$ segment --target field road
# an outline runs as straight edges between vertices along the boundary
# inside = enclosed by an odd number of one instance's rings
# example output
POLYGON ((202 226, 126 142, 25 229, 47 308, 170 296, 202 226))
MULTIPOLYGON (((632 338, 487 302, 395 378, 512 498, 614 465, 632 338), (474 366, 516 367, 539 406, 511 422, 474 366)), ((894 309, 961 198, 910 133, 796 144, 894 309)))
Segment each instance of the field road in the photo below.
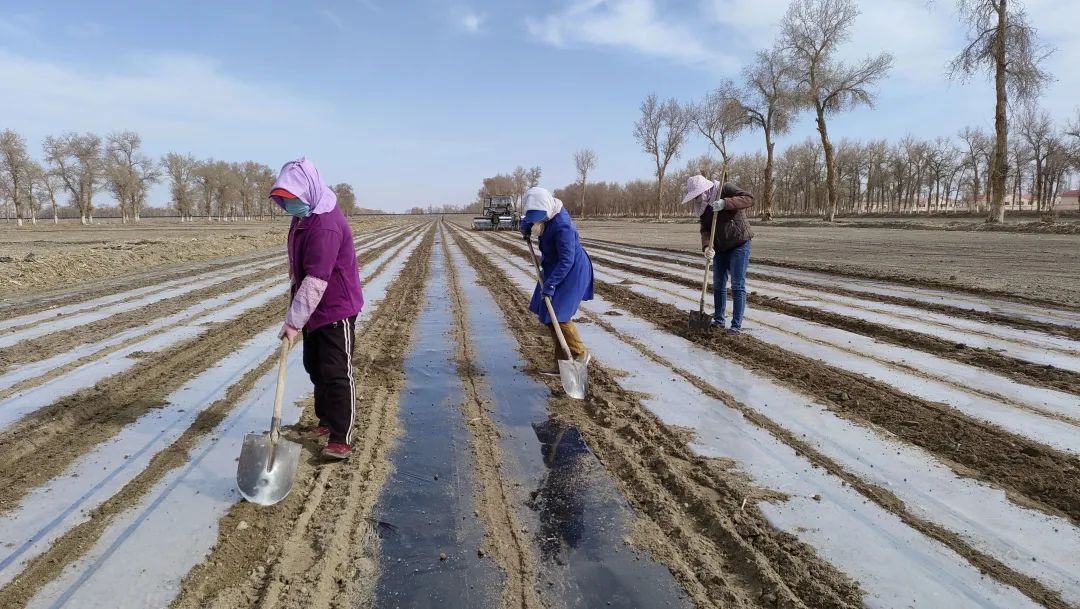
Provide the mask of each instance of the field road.
POLYGON ((304 446, 293 492, 272 508, 245 503, 235 489, 235 465, 244 433, 266 429, 276 378, 276 335, 288 299, 284 251, 266 249, 43 292, 21 294, 0 305, 0 607, 69 608, 157 607, 219 608, 469 607, 519 609, 611 607, 855 609, 934 608, 1080 608, 1080 311, 1065 298, 1054 305, 1003 293, 845 272, 827 265, 753 264, 745 332, 734 337, 687 331, 687 311, 697 307, 700 257, 659 239, 620 244, 613 223, 584 223, 584 241, 595 268, 596 298, 582 305, 576 320, 593 356, 587 400, 574 401, 539 370, 550 358, 549 338, 526 308, 535 284, 527 247, 516 232, 475 232, 460 221, 418 216, 354 228, 366 304, 356 328, 357 420, 353 458, 343 464, 318 461, 319 443, 302 432, 313 423, 311 388, 297 348, 289 356, 284 434, 304 446))

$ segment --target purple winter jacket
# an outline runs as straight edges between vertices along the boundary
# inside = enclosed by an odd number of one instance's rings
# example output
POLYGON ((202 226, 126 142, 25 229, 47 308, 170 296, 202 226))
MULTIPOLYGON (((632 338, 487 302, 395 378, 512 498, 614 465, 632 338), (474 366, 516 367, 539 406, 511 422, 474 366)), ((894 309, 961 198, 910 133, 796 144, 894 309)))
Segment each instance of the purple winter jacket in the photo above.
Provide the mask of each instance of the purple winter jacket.
POLYGON ((327 287, 320 302, 303 328, 309 331, 358 314, 362 309, 364 303, 351 228, 341 210, 336 207, 325 213, 312 214, 304 218, 293 217, 288 236, 288 248, 289 267, 293 295, 306 277, 310 275, 327 282, 327 287))

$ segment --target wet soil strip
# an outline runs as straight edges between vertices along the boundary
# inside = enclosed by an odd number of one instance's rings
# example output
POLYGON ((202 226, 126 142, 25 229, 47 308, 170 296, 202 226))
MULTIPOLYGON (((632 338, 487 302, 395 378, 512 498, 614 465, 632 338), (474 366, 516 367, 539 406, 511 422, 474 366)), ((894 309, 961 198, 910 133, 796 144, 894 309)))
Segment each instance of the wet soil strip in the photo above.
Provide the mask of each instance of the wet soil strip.
MULTIPOLYGON (((724 468, 720 462, 695 455, 688 446, 685 433, 664 424, 642 406, 641 397, 621 389, 608 369, 595 365, 590 368, 590 397, 584 402, 553 396, 549 406, 559 419, 578 428, 640 516, 631 542, 644 548, 669 568, 697 607, 862 607, 861 593, 851 580, 817 555, 811 547, 772 527, 758 507, 759 492, 748 485, 742 475, 724 468)), ((529 301, 504 272, 493 265, 489 257, 477 251, 462 231, 455 231, 458 242, 502 310, 525 358, 534 368, 549 364, 549 339, 538 337, 533 319, 523 314, 529 301)), ((548 383, 553 392, 562 393, 554 379, 548 383)))
MULTIPOLYGON (((832 426, 826 414, 812 414, 804 408, 804 399, 776 387, 771 394, 769 384, 743 377, 753 375, 719 359, 709 364, 710 355, 684 343, 677 337, 663 338, 664 333, 633 317, 620 314, 601 299, 588 304, 589 310, 603 310, 611 317, 589 314, 589 320, 631 344, 643 355, 683 376, 706 394, 741 412, 746 418, 818 465, 822 466, 880 506, 899 515, 905 523, 947 545, 974 564, 981 572, 990 574, 1000 581, 1018 587, 1030 598, 1051 607, 1069 607, 1058 594, 1034 578, 1046 576, 1056 586, 1076 590, 1077 582, 1061 569, 1046 571, 1049 566, 1044 560, 1049 556, 1060 557, 1060 547, 1056 552, 1048 546, 1042 553, 1042 566, 1033 566, 1029 559, 1018 557, 1007 541, 1003 551, 1020 569, 1035 573, 1035 577, 1019 573, 992 557, 975 550, 954 533, 945 528, 911 515, 904 504, 888 491, 847 472, 843 466, 826 457, 807 442, 813 440, 827 448, 841 438, 855 440, 861 434, 856 430, 845 430, 839 420, 832 426), (781 414, 789 425, 811 416, 805 427, 794 427, 797 434, 781 427, 758 411, 743 404, 684 369, 676 366, 652 349, 657 349, 699 370, 703 365, 711 377, 720 377, 737 392, 740 387, 754 387, 745 394, 753 399, 768 402, 757 406, 781 414), (615 329, 615 325, 623 326, 629 335, 615 329), (784 401, 791 402, 789 410, 784 411, 784 401), (814 440, 819 433, 825 434, 814 440)), ((885 447, 875 448, 876 439, 871 435, 861 440, 865 445, 842 448, 838 454, 856 467, 866 469, 863 461, 869 459, 869 469, 861 473, 865 477, 876 478, 884 484, 895 484, 903 492, 908 485, 908 477, 901 486, 898 480, 906 474, 903 468, 897 472, 891 454, 903 451, 885 447), (880 468, 873 470, 875 458, 880 468), (853 460, 848 455, 863 455, 853 460)), ((915 455, 907 472, 920 487, 917 493, 920 509, 935 511, 943 506, 944 514, 932 514, 950 521, 951 511, 967 512, 960 503, 972 503, 962 496, 952 498, 961 500, 954 506, 948 503, 953 483, 951 473, 944 474, 943 482, 923 472, 922 456, 915 455)), ((1043 525, 1039 516, 1025 527, 1022 520, 1026 513, 1002 517, 1034 536, 1036 528, 1046 528, 1044 539, 1058 544, 1058 529, 1043 525)), ((697 445, 723 453, 735 446, 731 439, 712 438, 713 432, 699 427, 697 445)), ((991 537, 978 545, 998 546, 998 525, 992 524, 981 531, 991 537)), ((965 530, 978 537, 978 522, 968 523, 961 518, 957 530, 965 530)), ((700 427, 706 419, 682 412, 679 417, 689 417, 690 425, 700 427)), ((978 486, 971 486, 974 493, 982 492, 978 486)), ((1067 523, 1061 522, 1062 529, 1072 529, 1067 523)), ((993 506, 997 499, 991 498, 988 505, 993 506)), ((665 407, 686 410, 683 406, 665 407)), ((582 333, 590 333, 590 325, 582 333)), ((1070 542, 1061 540, 1067 548, 1070 542)), ((641 370, 640 364, 631 369, 641 370)))
MULTIPOLYGON (((1014 312, 997 312, 983 305, 987 310, 976 308, 973 301, 970 309, 960 304, 952 305, 934 301, 934 295, 921 299, 894 294, 908 288, 899 283, 894 287, 885 285, 883 279, 880 287, 872 285, 864 286, 845 284, 843 278, 831 277, 825 273, 807 271, 802 275, 771 269, 764 265, 758 266, 759 261, 755 258, 747 276, 751 279, 791 285, 855 298, 870 299, 885 303, 924 309, 953 316, 1002 325, 1024 330, 1033 330, 1080 340, 1080 315, 1075 325, 1046 321, 1025 317, 1014 312)), ((682 252, 678 255, 647 248, 614 245, 584 238, 591 251, 607 251, 649 260, 680 265, 693 270, 701 270, 702 265, 698 263, 698 257, 682 252)))
MULTIPOLYGON (((108 557, 118 551, 124 540, 140 533, 139 526, 146 526, 152 540, 130 542, 136 551, 159 552, 145 562, 126 560, 107 563, 104 579, 88 580, 86 573, 70 583, 75 584, 68 591, 108 600, 101 606, 115 606, 114 593, 106 594, 103 590, 116 589, 116 581, 139 582, 138 586, 121 588, 136 594, 162 595, 164 603, 176 593, 176 582, 183 573, 177 573, 174 580, 164 581, 145 576, 145 565, 153 565, 165 572, 176 571, 178 564, 168 552, 162 552, 161 537, 178 536, 174 543, 163 546, 198 557, 210 543, 192 541, 205 533, 205 525, 199 525, 197 534, 175 530, 177 513, 190 518, 219 513, 225 509, 218 501, 227 493, 226 504, 233 504, 237 500, 232 482, 239 439, 249 429, 264 428, 267 395, 272 395, 276 358, 275 354, 267 358, 259 368, 248 373, 241 382, 229 388, 226 399, 214 404, 197 418, 195 424, 175 443, 152 460, 151 465, 105 504, 88 515, 88 520, 63 536, 49 551, 31 562, 14 582, 0 590, 0 605, 7 606, 8 598, 21 605, 50 582, 54 582, 51 589, 62 601, 67 592, 59 592, 63 582, 56 582, 65 566, 79 558, 94 545, 108 557), (227 421, 235 433, 227 439, 235 445, 229 450, 218 447, 219 439, 210 433, 223 430, 227 421), (197 461, 201 458, 217 463, 201 476, 197 461), (265 384, 259 396, 248 392, 258 381, 265 384), (103 536, 107 530, 120 534, 111 545, 103 536), (133 512, 129 509, 140 502, 152 511, 133 512), (132 525, 125 529, 113 523, 133 517, 132 525), (208 502, 205 509, 190 509, 192 501, 208 502), (161 490, 148 505, 145 495, 153 489, 161 490), (109 571, 137 570, 111 579, 109 571), (195 499, 183 495, 177 504, 174 493, 189 494, 195 489, 195 499), (237 421, 246 414, 255 418, 241 425, 237 421), (242 397, 246 406, 236 408, 242 397), (215 487, 219 492, 217 501, 213 497, 215 487)), ((302 393, 304 387, 310 387, 298 360, 301 350, 296 348, 291 355, 290 386, 302 393)), ((387 281, 380 276, 370 283, 375 313, 387 281)), ((87 563, 95 573, 103 565, 99 562, 87 563)), ((280 318, 279 309, 272 317, 280 318)))
POLYGON ((624 544, 632 534, 633 512, 576 428, 555 419, 547 410, 548 388, 524 373, 526 365, 516 351, 516 345, 490 293, 481 286, 475 271, 455 244, 448 252, 458 328, 455 338, 461 349, 459 369, 466 388, 465 416, 473 435, 473 447, 480 469, 481 491, 477 499, 489 531, 484 545, 516 585, 504 590, 503 607, 540 607, 534 587, 539 584, 549 607, 689 607, 687 600, 668 570, 624 544))
POLYGON ((484 530, 474 506, 475 481, 468 433, 458 411, 464 392, 457 373, 456 349, 449 337, 455 328, 447 303, 448 290, 447 261, 437 238, 431 261, 433 272, 427 286, 424 307, 416 323, 413 349, 405 361, 406 391, 401 395, 400 416, 403 434, 389 458, 395 470, 375 509, 374 518, 387 524, 381 528, 380 575, 376 590, 374 607, 416 606, 422 604, 452 607, 498 607, 502 579, 493 563, 477 559, 476 551, 482 540, 484 530))
MULTIPOLYGON (((814 397, 839 414, 858 422, 875 425, 932 453, 960 474, 997 485, 1021 506, 1033 507, 1055 515, 1066 515, 1075 524, 1080 523, 1080 485, 1075 484, 1076 476, 1080 475, 1080 458, 968 416, 947 405, 925 400, 859 374, 771 345, 745 333, 734 341, 721 335, 689 333, 686 326, 686 312, 673 305, 641 295, 626 286, 597 281, 597 291, 608 300, 655 324, 753 370, 763 372, 800 392, 814 397)), ((521 258, 522 252, 507 243, 507 249, 521 258)))
MULTIPOLYGON (((376 574, 377 542, 370 513, 390 472, 387 455, 396 434, 398 397, 405 380, 401 372, 413 323, 421 308, 433 239, 430 229, 407 260, 400 256, 388 270, 364 288, 372 299, 357 330, 357 377, 358 405, 353 457, 345 464, 324 464, 316 457, 322 442, 297 436, 306 446, 292 495, 269 510, 244 502, 232 505, 220 521, 217 542, 204 562, 190 570, 172 607, 231 609, 245 605, 262 608, 317 609, 370 606, 376 574)), ((306 409, 300 425, 308 427, 316 424, 311 408, 306 409)))
MULTIPOLYGON (((1025 309, 1014 314, 1049 322, 1048 315, 1055 316, 1052 323, 1080 328, 1080 310, 1055 301, 1039 299, 1006 292, 982 289, 945 282, 937 282, 923 278, 876 273, 849 268, 826 267, 755 257, 754 264, 803 271, 818 275, 833 275, 877 282, 886 282, 896 285, 912 286, 929 297, 952 298, 973 298, 972 302, 985 304, 984 298, 998 299, 1003 307, 1013 304, 1020 305, 1025 309)), ((590 238, 584 240, 592 244, 620 248, 626 245, 613 241, 590 238)), ((689 251, 670 248, 652 247, 647 249, 662 253, 666 252, 686 257, 689 251)))

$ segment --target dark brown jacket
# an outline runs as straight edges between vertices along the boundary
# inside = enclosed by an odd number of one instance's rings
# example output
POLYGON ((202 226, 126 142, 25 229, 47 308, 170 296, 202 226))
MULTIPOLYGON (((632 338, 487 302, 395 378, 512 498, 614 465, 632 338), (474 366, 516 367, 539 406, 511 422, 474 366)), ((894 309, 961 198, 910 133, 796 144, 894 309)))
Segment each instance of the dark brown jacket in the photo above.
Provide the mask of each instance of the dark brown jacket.
MULTIPOLYGON (((713 248, 718 252, 726 252, 739 246, 753 238, 753 233, 750 227, 745 211, 753 205, 753 196, 749 193, 736 187, 729 183, 724 183, 721 192, 721 196, 727 203, 726 208, 719 212, 713 248)), ((704 250, 710 234, 713 215, 711 208, 707 208, 699 219, 702 248, 704 250)))

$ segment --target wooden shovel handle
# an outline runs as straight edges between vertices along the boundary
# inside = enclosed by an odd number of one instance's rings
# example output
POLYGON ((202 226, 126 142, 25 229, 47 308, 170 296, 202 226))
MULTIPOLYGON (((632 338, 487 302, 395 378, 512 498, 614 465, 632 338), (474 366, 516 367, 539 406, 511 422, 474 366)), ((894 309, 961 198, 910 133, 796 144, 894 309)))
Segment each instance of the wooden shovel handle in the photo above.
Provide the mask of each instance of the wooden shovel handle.
POLYGON ((281 422, 285 383, 286 376, 287 358, 292 343, 287 335, 282 338, 279 356, 279 367, 275 395, 274 408, 270 434, 271 442, 276 443, 280 435, 279 431, 281 422))

